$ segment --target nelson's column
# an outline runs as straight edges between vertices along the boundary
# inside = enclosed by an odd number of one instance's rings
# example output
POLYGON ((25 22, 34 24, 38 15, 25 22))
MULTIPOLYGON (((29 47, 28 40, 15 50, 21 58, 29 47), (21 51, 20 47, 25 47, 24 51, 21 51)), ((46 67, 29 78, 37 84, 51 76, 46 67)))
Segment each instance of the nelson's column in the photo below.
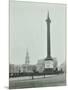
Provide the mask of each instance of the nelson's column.
POLYGON ((49 71, 47 72, 53 71, 54 67, 54 61, 55 61, 51 56, 51 44, 50 40, 51 42, 50 38, 51 40, 50 35, 50 25, 51 21, 49 15, 49 11, 48 14, 46 21, 47 25, 47 55, 45 59, 44 58, 45 64, 45 71, 49 71))

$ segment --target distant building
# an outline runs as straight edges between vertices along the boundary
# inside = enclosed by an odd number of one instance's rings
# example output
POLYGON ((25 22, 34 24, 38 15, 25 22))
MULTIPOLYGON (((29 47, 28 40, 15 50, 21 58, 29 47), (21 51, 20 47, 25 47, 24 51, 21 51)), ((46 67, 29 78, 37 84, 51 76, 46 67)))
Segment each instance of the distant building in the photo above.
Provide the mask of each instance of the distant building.
POLYGON ((54 63, 53 65, 54 69, 53 67, 54 70, 58 69, 58 63, 56 58, 53 58, 54 63))
POLYGON ((26 73, 34 72, 35 69, 36 71, 36 66, 34 65, 29 65, 23 64, 22 67, 22 72, 28 72, 26 73))
POLYGON ((43 72, 45 67, 44 60, 40 59, 42 60, 38 60, 36 67, 36 69, 39 73, 43 72))
POLYGON ((14 73, 14 64, 9 64, 9 73, 14 73))
POLYGON ((14 68, 14 73, 19 73, 20 67, 19 65, 15 65, 14 68))
POLYGON ((66 62, 62 62, 64 63, 60 64, 59 68, 58 66, 59 71, 62 71, 66 73, 66 62))
POLYGON ((23 73, 23 65, 20 65, 20 72, 23 73))
POLYGON ((19 65, 9 64, 9 73, 19 73, 20 67, 19 69, 19 65))

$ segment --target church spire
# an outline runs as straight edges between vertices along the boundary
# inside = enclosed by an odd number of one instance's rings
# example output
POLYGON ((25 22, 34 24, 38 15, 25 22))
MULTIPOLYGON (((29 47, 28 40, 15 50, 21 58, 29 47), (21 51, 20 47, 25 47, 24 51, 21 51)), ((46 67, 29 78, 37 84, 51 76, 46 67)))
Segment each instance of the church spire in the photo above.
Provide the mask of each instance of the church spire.
POLYGON ((25 64, 29 65, 29 53, 27 48, 26 52, 25 63, 25 64))

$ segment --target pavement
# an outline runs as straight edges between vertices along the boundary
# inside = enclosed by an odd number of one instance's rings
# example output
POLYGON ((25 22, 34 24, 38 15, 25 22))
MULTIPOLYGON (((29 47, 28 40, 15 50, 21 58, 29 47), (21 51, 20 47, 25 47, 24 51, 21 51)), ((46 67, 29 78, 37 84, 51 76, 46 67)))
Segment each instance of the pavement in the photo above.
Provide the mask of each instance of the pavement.
POLYGON ((12 89, 26 88, 30 88, 39 87, 43 87, 56 86, 65 86, 66 84, 66 75, 65 74, 61 74, 57 75, 46 75, 44 79, 44 76, 34 76, 33 80, 31 76, 27 77, 29 76, 25 77, 21 77, 11 78, 9 80, 9 88, 12 89))

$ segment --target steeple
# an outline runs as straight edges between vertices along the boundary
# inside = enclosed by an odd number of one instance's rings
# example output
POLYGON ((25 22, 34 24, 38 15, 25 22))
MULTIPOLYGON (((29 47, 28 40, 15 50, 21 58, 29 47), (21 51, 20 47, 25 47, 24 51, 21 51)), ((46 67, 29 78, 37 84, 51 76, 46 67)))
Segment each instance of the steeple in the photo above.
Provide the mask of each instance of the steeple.
POLYGON ((29 65, 29 53, 27 48, 26 52, 25 63, 27 65, 29 65))

